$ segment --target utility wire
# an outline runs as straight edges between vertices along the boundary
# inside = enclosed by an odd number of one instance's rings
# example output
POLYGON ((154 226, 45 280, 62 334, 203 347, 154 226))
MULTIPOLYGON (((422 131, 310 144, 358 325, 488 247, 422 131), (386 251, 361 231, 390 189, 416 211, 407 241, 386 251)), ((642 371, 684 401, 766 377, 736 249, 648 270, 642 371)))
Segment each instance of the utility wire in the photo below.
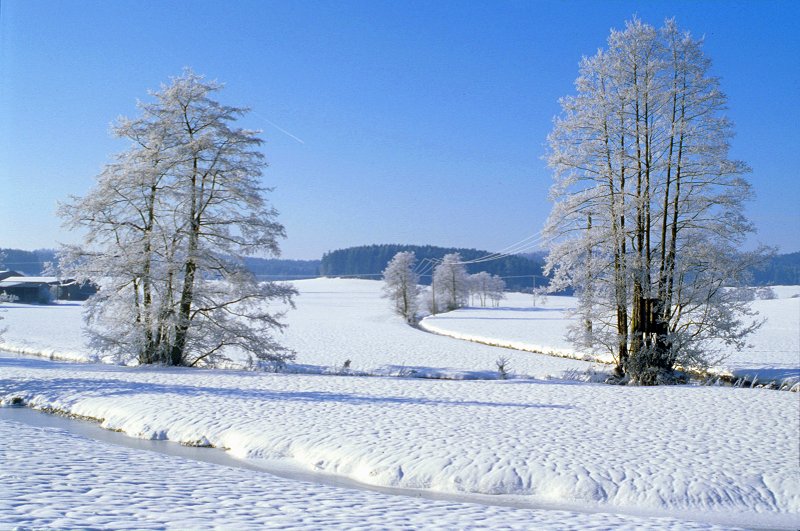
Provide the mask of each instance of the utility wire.
MULTIPOLYGON (((482 263, 501 259, 518 254, 525 251, 535 249, 545 239, 541 232, 539 231, 494 253, 490 253, 471 260, 467 260, 453 263, 456 265, 466 265, 482 263)), ((426 276, 437 265, 443 263, 442 259, 434 258, 425 258, 418 263, 414 270, 419 276, 426 276)))

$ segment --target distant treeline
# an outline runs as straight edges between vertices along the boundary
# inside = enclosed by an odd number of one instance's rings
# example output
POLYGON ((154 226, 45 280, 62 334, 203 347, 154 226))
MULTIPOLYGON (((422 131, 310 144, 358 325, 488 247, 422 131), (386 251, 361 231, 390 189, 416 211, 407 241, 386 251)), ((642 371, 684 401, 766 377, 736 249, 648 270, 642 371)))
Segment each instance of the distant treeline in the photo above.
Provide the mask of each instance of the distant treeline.
MULTIPOLYGON (((297 260, 267 259, 250 257, 245 259, 246 266, 260 279, 269 280, 289 280, 297 278, 319 277, 319 270, 320 260, 297 260)), ((16 249, 0 249, 0 270, 8 269, 16 271, 28 276, 39 276, 43 274, 47 262, 56 263, 56 251, 52 249, 43 249, 32 251, 28 251, 16 249)))
MULTIPOLYGON (((426 259, 441 260, 445 254, 459 253, 464 261, 474 260, 492 254, 487 251, 472 249, 410 245, 382 244, 355 247, 328 252, 323 255, 320 267, 320 274, 327 276, 354 276, 378 279, 388 263, 396 253, 403 251, 411 251, 415 253, 419 264, 426 259)), ((515 291, 529 289, 533 286, 533 275, 537 276, 537 285, 543 285, 542 270, 544 262, 542 255, 513 255, 494 260, 466 265, 469 274, 484 271, 504 278, 508 289, 515 291)), ((431 267, 421 267, 422 275, 421 282, 428 285, 431 281, 431 267)))
POLYGON ((26 276, 41 276, 47 263, 56 263, 55 250, 49 249, 41 249, 32 251, 28 251, 16 249, 6 249, 0 248, 0 270, 12 270, 21 273, 26 276))
POLYGON ((320 276, 320 260, 300 260, 268 259, 249 257, 245 259, 245 264, 249 270, 253 272, 259 280, 287 280, 307 278, 314 278, 320 276))
MULTIPOLYGON (((246 265, 258 278, 266 280, 286 280, 324 276, 356 276, 377 279, 393 256, 399 251, 414 251, 419 262, 425 259, 440 259, 446 254, 458 252, 466 262, 486 255, 490 252, 472 249, 446 248, 431 246, 403 245, 384 244, 363 246, 337 250, 325 253, 322 260, 297 260, 246 258, 246 265)), ((484 271, 505 278, 508 290, 526 290, 532 287, 532 275, 537 275, 537 286, 543 284, 541 268, 544 263, 544 254, 511 255, 502 259, 467 265, 469 273, 484 271)), ((752 271, 754 285, 800 285, 800 251, 775 256, 764 265, 752 271)), ((56 262, 55 250, 45 249, 30 251, 0 248, 0 270, 9 269, 31 276, 43 275, 46 262, 56 262)), ((430 284, 430 270, 422 278, 423 283, 430 284)))
POLYGON ((762 286, 771 285, 800 285, 800 252, 784 254, 777 255, 772 258, 762 267, 752 271, 755 286, 756 285, 762 286))

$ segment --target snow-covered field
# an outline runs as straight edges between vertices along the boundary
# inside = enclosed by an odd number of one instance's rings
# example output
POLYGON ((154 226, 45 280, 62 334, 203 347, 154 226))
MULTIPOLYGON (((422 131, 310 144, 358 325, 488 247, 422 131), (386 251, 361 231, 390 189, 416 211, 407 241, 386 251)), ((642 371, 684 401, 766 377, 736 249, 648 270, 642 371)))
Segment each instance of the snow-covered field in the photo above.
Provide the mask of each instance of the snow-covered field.
MULTIPOLYGON (((300 291, 296 309, 289 312, 287 322, 289 326, 280 339, 284 344, 297 352, 295 370, 311 372, 336 371, 349 359, 352 371, 391 375, 406 374, 455 378, 496 378, 496 360, 501 356, 509 356, 515 374, 543 378, 547 376, 561 377, 566 371, 584 371, 593 365, 586 362, 523 352, 513 353, 488 346, 465 342, 459 342, 411 328, 391 312, 388 301, 380 296, 382 283, 368 280, 317 279, 294 282, 300 291)), ((81 306, 78 302, 48 306, 5 304, 2 324, 9 328, 0 341, 0 349, 24 353, 52 356, 58 359, 89 361, 96 359, 87 346, 81 330, 81 306)))
MULTIPOLYGON (((564 337, 569 323, 568 310, 576 305, 574 297, 552 296, 534 302, 530 294, 510 293, 499 308, 466 308, 426 318, 420 323, 422 328, 434 333, 483 343, 463 342, 456 344, 450 339, 410 328, 390 311, 388 302, 380 296, 382 283, 375 281, 348 279, 315 279, 294 282, 300 292, 295 310, 289 312, 287 322, 289 326, 280 340, 298 353, 295 370, 303 372, 336 372, 349 359, 351 371, 387 375, 410 374, 421 376, 457 378, 492 378, 496 376, 496 362, 499 357, 507 357, 514 375, 540 378, 557 377, 589 369, 608 370, 604 366, 583 361, 584 354, 575 351, 564 337), (543 356, 540 352, 577 359, 543 356), (488 345, 501 345, 515 350, 500 349, 488 345)), ((734 352, 715 370, 719 372, 763 380, 800 379, 800 286, 779 286, 774 288, 777 298, 751 303, 767 322, 749 339, 750 346, 741 352, 734 352)), ((82 305, 77 302, 49 306, 5 304, 0 307, 7 331, 0 340, 0 348, 16 352, 43 355, 66 360, 92 361, 98 358, 88 348, 81 329, 82 305)))
MULTIPOLYGON (((552 296, 539 300, 535 308, 531 294, 510 293, 499 308, 466 308, 426 318, 420 323, 424 329, 448 336, 529 351, 551 353, 555 355, 583 358, 584 354, 575 351, 565 338, 570 319, 567 314, 570 309, 575 307, 576 299, 572 297, 552 296)), ((773 299, 753 301, 752 305, 767 322, 749 338, 749 346, 740 352, 731 350, 727 359, 714 369, 718 372, 751 379, 768 380, 800 379, 800 286, 778 286, 773 288, 777 297, 773 299)), ((600 359, 610 362, 612 358, 608 356, 600 359)))
MULTIPOLYGON (((32 406, 98 419, 107 427, 136 437, 215 446, 254 463, 313 471, 382 487, 415 489, 460 495, 490 496, 491 500, 548 510, 478 507, 462 502, 433 502, 293 483, 252 472, 146 456, 50 429, 44 430, 1 421, 0 478, 0 525, 114 526, 132 512, 148 514, 141 527, 185 527, 193 505, 176 505, 173 519, 148 490, 133 495, 137 482, 156 487, 170 468, 181 471, 167 500, 196 496, 198 518, 191 527, 226 527, 209 514, 222 506, 233 524, 350 527, 358 513, 365 527, 421 526, 444 527, 689 527, 672 522, 634 519, 672 517, 731 526, 795 529, 800 516, 800 394, 759 389, 686 386, 643 388, 580 383, 556 378, 591 367, 591 363, 461 341, 413 329, 391 314, 376 281, 318 279, 296 283, 301 292, 283 341, 298 352, 296 374, 62 363, 0 354, 0 399, 7 404, 17 398, 32 406), (384 378, 305 373, 340 367, 349 358, 352 370, 382 374, 417 373, 457 379, 384 378), (515 374, 536 377, 497 380, 494 362, 500 356, 509 357, 515 374), (46 501, 47 485, 54 485, 61 501, 46 501), (96 493, 103 503, 79 497, 86 492, 96 493), (199 483, 209 488, 192 496, 199 483), (253 500, 242 508, 233 500, 253 500), (108 513, 90 516, 104 506, 108 513)), ((4 348, 93 360, 79 331, 81 305, 30 306, 6 304, 4 348)), ((509 341, 518 340, 527 325, 530 343, 560 349, 553 329, 563 325, 568 299, 549 297, 544 310, 527 308, 512 296, 501 310, 468 309, 426 320, 451 329, 509 341)), ((755 302, 770 311, 765 340, 775 354, 779 340, 791 349, 800 332, 789 314, 782 322, 779 316, 799 300, 786 298, 755 302)), ((792 362, 775 356, 749 360, 760 368, 792 362)))

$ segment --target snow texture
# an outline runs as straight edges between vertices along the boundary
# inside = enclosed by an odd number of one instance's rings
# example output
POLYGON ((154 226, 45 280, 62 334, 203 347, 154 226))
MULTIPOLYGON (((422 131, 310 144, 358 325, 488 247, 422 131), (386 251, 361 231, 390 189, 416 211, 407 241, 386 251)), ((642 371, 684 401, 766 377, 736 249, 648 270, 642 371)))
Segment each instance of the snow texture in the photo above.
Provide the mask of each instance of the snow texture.
MULTIPOLYGON (((796 393, 751 389, 688 386, 645 388, 582 384, 543 377, 587 370, 591 363, 459 341, 411 328, 380 297, 381 282, 321 279, 298 282, 298 310, 291 312, 284 342, 299 353, 295 372, 318 373, 352 360, 350 372, 486 379, 466 381, 230 371, 60 363, 8 355, 0 356, 0 400, 22 399, 30 405, 102 420, 103 426, 136 437, 217 446, 251 462, 281 463, 377 486, 459 494, 481 494, 532 506, 682 518, 723 524, 793 529, 800 516, 800 402, 796 393), (508 356, 516 379, 496 380, 495 359, 508 356)), ((475 334, 492 342, 524 340, 558 352, 570 299, 553 297, 531 309, 532 296, 514 295, 499 309, 465 309, 424 320, 451 333, 475 334)), ((80 304, 45 306, 4 304, 5 348, 84 361, 95 359, 80 332, 80 304)), ((778 298, 753 302, 769 320, 754 339, 752 352, 728 359, 733 370, 798 370, 798 288, 777 289, 778 298)), ((32 445, 50 458, 49 438, 32 445)))
MULTIPOLYGON (((458 378, 497 378, 495 362, 501 356, 509 358, 513 375, 541 378, 560 377, 590 369, 607 370, 606 366, 580 360, 592 358, 574 350, 565 337, 569 320, 568 311, 575 306, 575 298, 558 296, 538 297, 535 307, 531 294, 510 293, 499 308, 466 308, 425 318, 419 325, 429 332, 486 344, 470 343, 453 344, 451 340, 411 328, 392 312, 388 301, 381 297, 382 282, 348 279, 313 279, 293 282, 300 292, 296 308, 287 315, 288 329, 277 339, 298 353, 294 370, 301 372, 327 372, 339 370, 348 359, 352 371, 374 374, 458 378), (497 345, 517 350, 498 349, 488 345, 497 345)), ((778 298, 754 301, 752 305, 767 322, 749 340, 750 346, 741 352, 730 351, 730 356, 716 367, 717 372, 765 380, 800 380, 800 286, 779 286, 773 288, 778 298)), ((0 304, 7 330, 0 340, 0 348, 15 352, 45 356, 63 360, 97 361, 98 355, 89 351, 81 327, 82 304, 73 302, 53 305, 0 304)), ((599 361, 610 362, 611 356, 598 356, 599 361)))
POLYGON ((226 448, 236 457, 277 462, 345 477, 370 485, 428 490, 449 493, 485 494, 534 505, 655 516, 675 516, 717 524, 793 528, 800 517, 800 405, 797 394, 758 389, 681 386, 645 388, 527 380, 492 380, 462 381, 283 374, 167 368, 141 368, 63 363, 9 356, 0 357, 0 398, 10 404, 16 397, 37 408, 48 408, 101 420, 104 427, 144 439, 161 439, 226 448))
POLYGON ((0 498, 0 527, 75 529, 79 528, 148 529, 349 529, 426 528, 453 529, 483 528, 528 529, 711 529, 715 527, 687 521, 602 514, 536 510, 430 500, 333 487, 286 479, 255 471, 238 469, 106 444, 54 428, 42 428, 0 419, 0 482, 3 486, 0 498))

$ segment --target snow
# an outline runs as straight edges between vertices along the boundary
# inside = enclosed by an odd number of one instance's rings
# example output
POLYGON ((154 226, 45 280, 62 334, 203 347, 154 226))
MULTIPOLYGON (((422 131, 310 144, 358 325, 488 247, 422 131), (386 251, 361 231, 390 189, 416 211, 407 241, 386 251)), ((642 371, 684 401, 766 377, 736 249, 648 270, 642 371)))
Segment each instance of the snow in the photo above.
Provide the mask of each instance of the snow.
MULTIPOLYGON (((286 321, 289 326, 278 341, 297 352, 296 364, 292 370, 304 372, 328 372, 341 369, 345 361, 350 360, 351 371, 385 375, 410 374, 427 377, 468 378, 497 378, 495 361, 501 356, 509 356, 514 374, 543 378, 549 376, 560 377, 571 371, 585 371, 593 365, 587 362, 521 352, 499 351, 493 347, 465 342, 460 343, 409 327, 402 319, 391 312, 389 301, 381 297, 382 282, 352 279, 313 279, 293 282, 300 292, 296 302, 297 308, 289 312, 286 321)), ((50 306, 11 304, 4 304, 3 324, 9 328, 0 340, 0 349, 29 354, 37 354, 63 360, 90 361, 98 359, 91 352, 81 331, 81 304, 69 303, 50 306)))
MULTIPOLYGON (((510 293, 500 308, 466 308, 426 318, 421 322, 421 327, 432 332, 461 339, 529 351, 583 359, 586 355, 575 351, 565 337, 571 320, 567 312, 577 304, 574 297, 550 296, 533 306, 533 297, 528 294, 510 293)), ((753 301, 752 306, 766 322, 748 340, 749 346, 740 352, 727 350, 728 357, 713 369, 717 372, 752 379, 757 376, 761 380, 800 380, 800 286, 775 286, 774 290, 778 298, 753 301)), ((612 362, 611 356, 598 356, 599 361, 612 362)))
POLYGON ((0 315, 3 319, 0 323, 6 329, 0 337, 0 349, 21 353, 49 357, 56 359, 78 361, 97 361, 98 356, 91 353, 82 330, 83 322, 82 318, 83 304, 78 302, 59 302, 48 305, 40 305, 9 303, 0 303, 0 315))
POLYGON ((1 282, 14 283, 14 284, 35 283, 57 283, 61 280, 57 277, 35 276, 11 276, 3 279, 1 282))
POLYGON ((521 352, 512 354, 489 346, 469 343, 454 343, 449 339, 411 328, 402 319, 391 312, 389 300, 381 297, 382 282, 352 279, 318 279, 295 282, 300 294, 297 300, 297 309, 288 315, 289 326, 283 338, 284 344, 298 352, 297 362, 321 366, 340 367, 349 359, 353 370, 377 374, 413 373, 418 376, 459 378, 480 377, 496 377, 496 360, 503 355, 511 356, 514 371, 518 374, 542 378, 550 375, 557 376, 572 370, 583 371, 591 367, 590 363, 521 352))
POLYGON ((45 528, 180 529, 272 529, 279 528, 338 529, 435 528, 586 529, 710 529, 714 526, 672 519, 656 519, 598 513, 590 514, 562 511, 547 511, 430 500, 333 487, 286 479, 250 470, 238 469, 106 444, 58 429, 35 427, 16 422, 0 420, 0 477, 3 487, 0 499, 0 527, 45 528))
POLYGON ((8 403, 17 397, 34 406, 102 420, 104 427, 144 439, 166 439, 190 444, 207 443, 252 461, 279 462, 348 478, 371 485, 490 495, 527 504, 652 516, 674 516, 712 523, 792 528, 800 515, 800 450, 796 444, 800 426, 798 394, 766 390, 684 386, 642 388, 532 380, 484 380, 464 381, 283 374, 167 368, 138 368, 53 362, 12 356, 0 357, 0 397, 8 403))
MULTIPOLYGON (((252 463, 287 466, 386 488, 419 489, 453 495, 488 496, 503 503, 565 510, 566 527, 629 525, 624 514, 642 517, 678 517, 724 525, 795 528, 800 515, 800 394, 759 389, 686 386, 645 388, 587 384, 561 379, 594 366, 588 362, 461 341, 408 327, 380 296, 380 281, 318 279, 295 282, 300 292, 282 341, 298 352, 293 374, 61 363, 0 354, 0 400, 10 403, 17 397, 34 407, 98 419, 104 427, 136 437, 216 446, 252 463), (508 356, 515 378, 497 381, 495 359, 508 356), (616 513, 605 520, 575 513, 584 511, 616 513), (356 376, 352 374, 428 376, 424 379, 356 376)), ((442 527, 484 526, 472 507, 429 504, 422 506, 314 487, 272 485, 273 479, 250 478, 245 471, 214 470, 168 460, 150 470, 132 453, 61 433, 4 426, 3 446, 2 484, 14 486, 0 497, 0 524, 116 527, 125 513, 121 499, 129 497, 134 511, 147 511, 146 525, 185 525, 179 504, 173 516, 160 514, 158 501, 144 491, 134 496, 135 477, 152 486, 171 466, 187 472, 170 476, 178 495, 166 498, 173 503, 210 478, 234 478, 219 482, 232 496, 203 506, 209 527, 220 526, 210 508, 224 506, 231 521, 259 522, 282 507, 295 507, 312 492, 319 494, 319 521, 288 517, 286 526, 324 523, 347 528, 362 509, 367 527, 438 525, 442 527), (111 491, 118 476, 130 479, 131 485, 101 498, 109 508, 107 516, 91 517, 99 506, 75 496, 76 485, 97 483, 98 493, 111 491), (31 474, 8 472, 29 452, 36 452, 42 464, 31 474), (64 504, 49 502, 41 493, 47 480, 63 487, 64 504), (234 508, 234 500, 257 500, 243 508, 234 508), (377 506, 387 506, 385 523, 377 506), (21 435, 6 436, 10 428, 21 435)), ((476 340, 576 356, 562 336, 572 298, 550 297, 533 308, 531 295, 511 294, 500 309, 467 308, 423 320, 424 327, 476 340)), ((80 361, 96 360, 80 330, 82 305, 73 303, 48 306, 3 304, 5 332, 0 348, 80 361)), ((797 372, 800 334, 800 288, 777 288, 778 298, 753 302, 768 320, 747 352, 729 358, 726 367, 735 371, 797 372)), ((560 520, 549 511, 539 515, 484 508, 487 527, 542 522, 542 528, 560 520)))
POLYGON ((740 352, 731 352, 730 357, 721 364, 721 369, 726 370, 737 376, 757 377, 761 380, 800 379, 800 286, 782 286, 774 288, 778 298, 754 301, 752 305, 766 321, 762 327, 754 333, 748 341, 749 346, 740 352))
MULTIPOLYGON (((606 366, 585 361, 586 354, 575 351, 565 337, 570 320, 566 312, 576 304, 573 297, 555 296, 539 297, 534 308, 531 294, 509 293, 499 308, 466 308, 425 318, 419 326, 432 334, 411 328, 391 312, 389 300, 381 297, 382 282, 353 279, 314 279, 293 282, 300 292, 296 309, 289 312, 286 323, 290 326, 278 340, 298 353, 294 370, 301 372, 337 372, 348 359, 351 371, 371 374, 458 378, 497 378, 495 361, 502 356, 509 358, 512 373, 518 377, 563 377, 591 369, 608 370, 606 366), (439 334, 471 341, 454 345, 451 339, 434 335, 439 334), (517 350, 499 349, 489 345, 497 345, 517 350)), ((750 346, 741 352, 734 352, 716 368, 717 372, 766 380, 800 380, 800 286, 778 286, 773 288, 778 298, 753 301, 753 306, 767 322, 749 339, 750 346)), ((62 360, 93 361, 99 357, 89 349, 82 331, 82 303, 71 302, 52 305, 1 304, 2 324, 8 328, 0 340, 0 348, 15 352, 42 355, 62 360)), ((611 362, 611 356, 597 357, 600 362, 611 362)))
MULTIPOLYGON (((538 297, 535 306, 532 294, 508 293, 506 298, 499 307, 468 307, 445 313, 427 317, 421 321, 420 326, 424 329, 434 333, 471 341, 526 351, 544 353, 555 356, 583 359, 585 355, 576 351, 566 339, 567 328, 571 321, 567 313, 575 307, 576 301, 575 297, 559 296, 538 297)), ((604 362, 612 362, 610 356, 598 358, 604 362)))

